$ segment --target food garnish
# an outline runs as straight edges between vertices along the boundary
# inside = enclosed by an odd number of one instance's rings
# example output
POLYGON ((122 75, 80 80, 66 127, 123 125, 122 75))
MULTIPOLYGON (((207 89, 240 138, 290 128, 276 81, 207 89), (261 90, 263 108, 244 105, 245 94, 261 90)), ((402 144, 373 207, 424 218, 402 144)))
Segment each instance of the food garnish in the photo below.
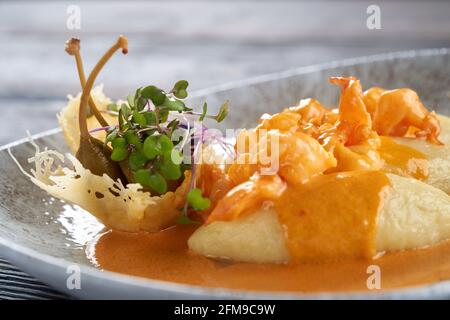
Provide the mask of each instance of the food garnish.
POLYGON ((201 113, 194 112, 183 100, 188 97, 188 82, 184 80, 177 81, 171 90, 167 92, 153 85, 138 88, 133 94, 128 95, 126 102, 109 104, 107 108, 110 114, 117 116, 117 124, 111 126, 102 116, 90 95, 90 91, 99 72, 115 52, 121 48, 124 54, 128 51, 126 37, 120 36, 116 43, 109 49, 96 65, 86 82, 80 51, 80 40, 73 38, 66 42, 66 51, 75 57, 79 77, 83 93, 81 97, 79 113, 80 143, 77 153, 77 158, 85 168, 98 175, 106 174, 114 180, 120 179, 124 183, 138 183, 153 195, 160 195, 176 190, 183 180, 185 170, 192 170, 190 189, 183 211, 185 217, 189 208, 196 211, 206 210, 210 205, 210 200, 202 196, 200 189, 195 188, 196 178, 196 155, 199 145, 205 142, 207 127, 202 124, 199 133, 194 130, 193 121, 203 122, 207 117, 221 123, 228 113, 228 101, 223 104, 216 115, 209 115, 207 103, 203 104, 201 113), (96 117, 101 127, 88 130, 86 120, 91 113, 96 117), (107 133, 105 141, 100 141, 89 134, 104 129, 107 133), (189 162, 183 163, 185 156, 183 152, 186 147, 195 150, 189 162))
MULTIPOLYGON (((65 44, 65 49, 68 54, 75 57, 76 64, 81 86, 81 90, 83 90, 86 84, 86 79, 82 60, 80 50, 80 39, 76 38, 72 38, 67 40, 65 44)), ((89 97, 89 107, 86 111, 87 116, 93 114, 102 126, 107 126, 109 125, 101 114, 96 106, 94 101, 90 95, 89 97)))
POLYGON ((101 141, 91 136, 88 130, 86 110, 89 102, 90 95, 94 82, 100 71, 117 50, 121 49, 125 55, 128 51, 128 43, 126 38, 120 35, 116 42, 103 56, 96 65, 90 74, 83 88, 80 102, 79 113, 80 143, 76 156, 77 158, 85 168, 89 169, 93 174, 100 175, 106 174, 114 180, 119 179, 126 182, 124 175, 121 170, 119 165, 115 162, 111 161, 112 150, 101 141))

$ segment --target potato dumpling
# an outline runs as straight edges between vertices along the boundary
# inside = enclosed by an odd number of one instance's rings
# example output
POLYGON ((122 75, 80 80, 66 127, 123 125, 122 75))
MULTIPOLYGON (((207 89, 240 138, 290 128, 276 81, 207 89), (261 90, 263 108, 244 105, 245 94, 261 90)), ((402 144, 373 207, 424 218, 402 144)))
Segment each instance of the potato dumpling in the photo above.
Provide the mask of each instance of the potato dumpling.
MULTIPOLYGON (((378 213, 376 235, 376 246, 378 252, 407 249, 431 245, 443 240, 450 238, 450 197, 441 190, 415 179, 388 174, 391 186, 378 213)), ((204 256, 224 258, 239 261, 265 263, 284 263, 289 261, 289 254, 284 241, 284 231, 279 222, 275 211, 260 209, 251 214, 230 222, 217 221, 201 227, 192 235, 188 242, 189 248, 195 252, 204 256)))

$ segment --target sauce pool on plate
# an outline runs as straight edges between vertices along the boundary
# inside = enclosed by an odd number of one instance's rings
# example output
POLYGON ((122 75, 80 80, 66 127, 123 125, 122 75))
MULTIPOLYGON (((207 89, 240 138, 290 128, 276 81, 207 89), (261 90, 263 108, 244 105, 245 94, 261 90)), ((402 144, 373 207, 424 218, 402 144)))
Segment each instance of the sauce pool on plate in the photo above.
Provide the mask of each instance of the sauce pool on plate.
POLYGON ((373 273, 370 267, 374 265, 379 267, 381 277, 380 282, 382 290, 433 283, 450 277, 450 240, 433 247, 389 253, 375 259, 354 259, 325 263, 292 263, 284 265, 240 263, 213 260, 190 252, 187 246, 187 240, 195 230, 195 226, 178 225, 158 233, 139 233, 135 234, 116 231, 110 231, 103 234, 88 246, 88 255, 100 269, 136 276, 179 283, 210 287, 218 287, 234 289, 264 291, 286 291, 309 292, 340 291, 368 291, 367 280, 373 273))

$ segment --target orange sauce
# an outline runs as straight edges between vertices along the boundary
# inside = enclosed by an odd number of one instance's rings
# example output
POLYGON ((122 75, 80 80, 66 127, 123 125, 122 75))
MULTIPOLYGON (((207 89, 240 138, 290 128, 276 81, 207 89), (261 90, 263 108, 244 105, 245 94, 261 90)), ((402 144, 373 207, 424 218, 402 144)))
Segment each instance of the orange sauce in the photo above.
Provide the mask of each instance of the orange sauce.
POLYGON ((116 231, 111 231, 102 235, 93 246, 93 254, 96 264, 102 269, 137 276, 173 282, 210 287, 218 287, 247 290, 312 292, 329 291, 368 291, 367 282, 370 275, 366 269, 371 265, 379 266, 381 273, 381 289, 383 290, 436 282, 450 277, 450 241, 428 248, 389 253, 377 259, 352 259, 334 262, 316 264, 312 263, 292 263, 284 265, 266 264, 235 263, 213 260, 190 252, 187 246, 187 240, 196 227, 179 225, 161 232, 150 234, 145 233, 135 234, 116 231))
POLYGON ((381 144, 379 151, 380 156, 385 162, 385 170, 392 173, 406 176, 410 176, 422 180, 426 179, 428 175, 428 161, 426 155, 415 149, 408 146, 396 143, 393 139, 386 136, 380 136, 381 144))
POLYGON ((280 222, 286 228, 286 242, 292 258, 296 260, 326 260, 353 257, 373 257, 376 253, 375 239, 377 214, 382 204, 383 192, 390 184, 389 180, 383 172, 362 170, 357 171, 337 173, 313 177, 308 183, 296 187, 290 186, 277 201, 275 206, 280 222))

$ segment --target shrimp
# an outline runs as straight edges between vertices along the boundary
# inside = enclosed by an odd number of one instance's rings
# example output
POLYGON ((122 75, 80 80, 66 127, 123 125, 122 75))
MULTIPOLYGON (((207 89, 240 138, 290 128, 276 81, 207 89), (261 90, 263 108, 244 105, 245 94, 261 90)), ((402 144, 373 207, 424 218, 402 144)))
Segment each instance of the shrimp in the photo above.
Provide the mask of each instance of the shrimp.
POLYGON ((277 173, 286 181, 293 184, 300 184, 305 182, 313 175, 319 174, 336 165, 336 161, 332 154, 326 151, 316 139, 304 133, 297 131, 281 131, 277 129, 271 129, 266 131, 259 128, 256 130, 245 130, 241 132, 237 138, 237 145, 244 145, 249 149, 241 150, 238 147, 238 161, 229 167, 228 174, 231 181, 241 183, 247 180, 256 172, 261 172, 273 170, 270 174, 277 173))
POLYGON ((273 201, 279 198, 287 187, 286 183, 277 175, 260 175, 259 173, 255 173, 248 181, 240 184, 229 191, 225 197, 220 200, 208 218, 207 223, 218 220, 225 221, 231 221, 236 219, 242 215, 261 205, 266 201, 273 201))
POLYGON ((335 122, 337 118, 337 113, 332 110, 326 109, 320 102, 315 99, 307 98, 309 99, 302 99, 297 105, 285 109, 281 112, 273 115, 265 114, 260 118, 260 123, 256 129, 263 129, 270 130, 274 129, 284 132, 294 132, 298 131, 306 134, 314 138, 317 138, 321 132, 319 127, 325 123, 335 122))
POLYGON ((302 119, 301 115, 294 112, 290 112, 291 111, 287 110, 273 115, 265 114, 261 117, 261 122, 257 128, 260 129, 265 129, 267 130, 274 129, 282 131, 296 131, 302 119))
POLYGON ((339 123, 337 127, 337 134, 346 146, 356 145, 365 142, 370 136, 372 129, 372 121, 370 115, 367 111, 364 101, 364 97, 359 80, 354 77, 330 77, 330 82, 340 86, 342 90, 339 105, 339 123))
POLYGON ((364 100, 366 108, 373 120, 373 117, 377 108, 381 95, 386 91, 385 89, 378 87, 372 87, 364 92, 364 100))
MULTIPOLYGON (((331 145, 328 149, 332 148, 337 161, 337 166, 328 171, 329 172, 364 169, 380 169, 382 162, 378 154, 378 150, 380 143, 379 135, 372 129, 372 119, 367 109, 365 102, 366 98, 363 93, 359 80, 353 77, 344 78, 340 77, 331 77, 330 82, 341 86, 342 90, 339 106, 339 120, 336 128, 331 127, 329 135, 331 136, 331 145)), ((380 90, 372 90, 369 95, 372 97, 376 94, 380 90)))
POLYGON ((320 102, 315 99, 307 98, 309 99, 302 99, 297 106, 289 108, 288 111, 294 112, 301 115, 301 121, 305 123, 312 123, 316 125, 321 125, 326 114, 330 112, 330 110, 326 109, 320 102))
POLYGON ((406 135, 411 126, 418 129, 414 133, 417 138, 424 138, 431 143, 438 145, 443 145, 437 138, 440 132, 440 125, 435 113, 427 110, 421 101, 416 92, 408 88, 401 88, 384 92, 379 99, 377 107, 373 117, 373 121, 374 129, 381 135, 402 136, 406 135))

